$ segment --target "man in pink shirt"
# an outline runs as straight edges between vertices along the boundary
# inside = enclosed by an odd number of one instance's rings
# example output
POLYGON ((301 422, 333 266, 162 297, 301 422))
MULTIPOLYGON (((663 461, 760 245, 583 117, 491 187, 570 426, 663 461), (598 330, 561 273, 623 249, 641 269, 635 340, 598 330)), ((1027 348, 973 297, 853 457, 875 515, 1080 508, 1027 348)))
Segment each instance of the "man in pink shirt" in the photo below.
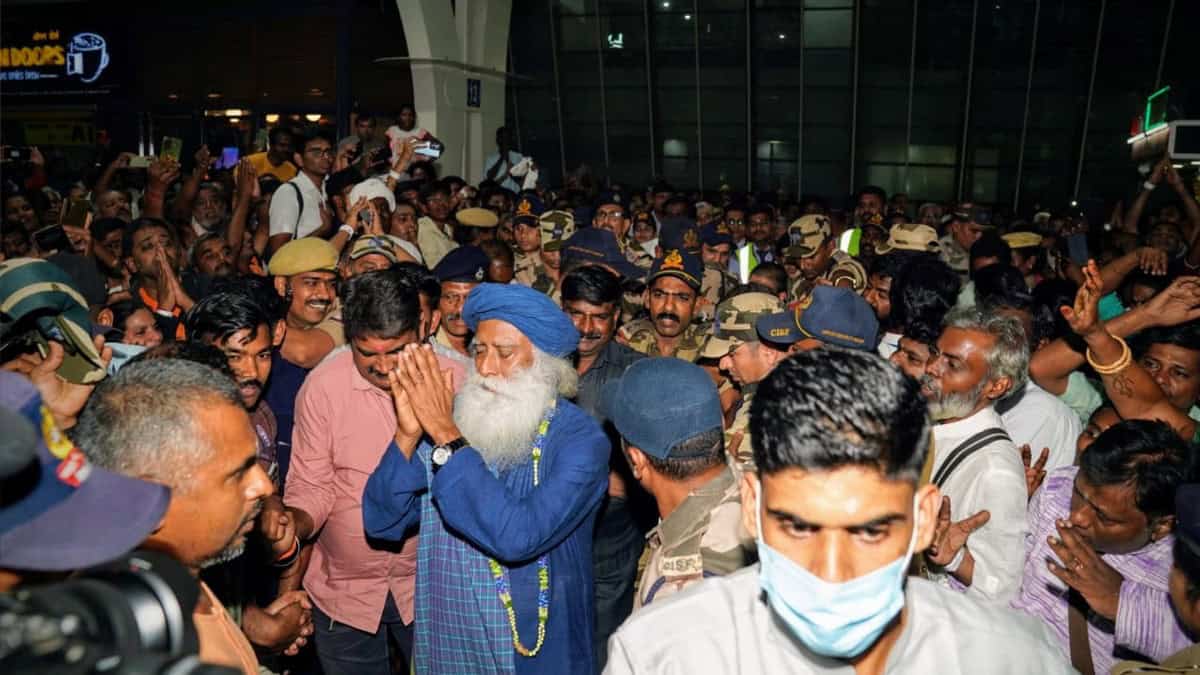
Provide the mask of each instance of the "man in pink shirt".
MULTIPOLYGON (((388 635, 390 631, 407 662, 410 652, 417 545, 415 534, 400 542, 369 541, 364 534, 361 505, 365 485, 396 433, 397 423, 386 372, 395 368, 398 353, 406 345, 422 341, 418 292, 396 269, 368 272, 348 280, 340 293, 348 348, 333 353, 309 374, 297 397, 291 468, 286 480, 286 511, 269 514, 281 524, 294 519, 298 540, 311 545, 311 559, 303 558, 304 572, 289 578, 301 579, 313 602, 314 640, 325 674, 389 675, 388 635)), ((463 379, 463 366, 447 360, 440 361, 457 386, 463 379)))

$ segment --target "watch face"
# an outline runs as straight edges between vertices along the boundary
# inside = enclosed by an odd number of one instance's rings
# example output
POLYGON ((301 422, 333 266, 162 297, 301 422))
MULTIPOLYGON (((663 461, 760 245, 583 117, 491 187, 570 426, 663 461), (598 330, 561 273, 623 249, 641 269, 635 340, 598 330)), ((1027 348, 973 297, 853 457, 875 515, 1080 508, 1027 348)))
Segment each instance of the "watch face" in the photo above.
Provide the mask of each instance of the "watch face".
POLYGON ((452 453, 446 446, 438 446, 433 449, 431 457, 432 463, 439 465, 443 465, 448 461, 452 454, 452 453))

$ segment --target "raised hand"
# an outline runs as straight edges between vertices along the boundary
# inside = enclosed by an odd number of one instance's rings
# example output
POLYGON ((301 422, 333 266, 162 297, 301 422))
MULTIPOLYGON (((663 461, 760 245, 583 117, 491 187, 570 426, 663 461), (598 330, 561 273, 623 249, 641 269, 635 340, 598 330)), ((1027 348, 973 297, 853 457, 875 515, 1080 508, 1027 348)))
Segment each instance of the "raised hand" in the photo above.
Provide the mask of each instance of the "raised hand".
MULTIPOLYGON (((31 367, 24 371, 38 390, 46 406, 51 412, 59 427, 65 430, 74 426, 78 416, 95 387, 95 384, 80 384, 69 382, 58 375, 56 371, 62 364, 65 357, 64 345, 54 341, 49 341, 47 351, 45 358, 37 354, 25 355, 22 360, 31 367)), ((107 369, 112 357, 112 349, 105 346, 103 336, 96 336, 93 342, 101 356, 102 365, 107 369)))
POLYGON ((1060 520, 1056 523, 1059 537, 1049 536, 1048 543, 1062 564, 1049 559, 1045 560, 1049 571, 1081 595, 1094 612, 1111 620, 1116 619, 1120 590, 1124 578, 1103 560, 1093 547, 1084 540, 1067 520, 1060 520))
POLYGON ((148 175, 148 186, 156 186, 165 191, 165 189, 175 181, 180 175, 180 167, 177 161, 167 157, 164 157, 153 160, 147 169, 148 175))
POLYGON ((1100 299, 1103 284, 1099 268, 1094 260, 1089 260, 1088 264, 1082 269, 1085 279, 1077 293, 1073 307, 1064 306, 1059 309, 1075 333, 1085 336, 1102 328, 1099 319, 1098 304, 1100 299))
POLYGON ((1182 276, 1176 278, 1168 287, 1151 298, 1143 307, 1156 326, 1174 326, 1200 318, 1200 276, 1182 276))
POLYGON ((984 525, 990 520, 990 511, 981 511, 958 522, 951 522, 951 505, 949 496, 944 496, 938 515, 933 542, 927 553, 928 560, 935 565, 942 566, 949 564, 966 544, 970 534, 984 525))
POLYGON ((361 212, 366 209, 369 201, 364 195, 350 205, 346 212, 344 222, 358 233, 362 225, 360 218, 361 212))
POLYGON ((1166 274, 1167 272, 1169 261, 1168 255, 1162 250, 1148 246, 1137 249, 1138 263, 1138 269, 1147 274, 1159 276, 1166 274))
POLYGON ((1049 456, 1049 448, 1043 448, 1037 461, 1031 464, 1031 450, 1029 444, 1025 444, 1021 446, 1020 450, 1025 472, 1025 479, 1027 486, 1027 493, 1030 498, 1041 485, 1045 477, 1046 473, 1044 468, 1049 456))
POLYGON ((194 170, 195 174, 202 175, 206 173, 212 165, 214 161, 206 144, 201 146, 194 155, 195 165, 194 170))
POLYGON ((262 510, 259 516, 259 531, 270 546, 273 556, 277 558, 288 552, 297 538, 296 529, 294 520, 289 512, 285 509, 281 499, 274 495, 265 499, 262 510))

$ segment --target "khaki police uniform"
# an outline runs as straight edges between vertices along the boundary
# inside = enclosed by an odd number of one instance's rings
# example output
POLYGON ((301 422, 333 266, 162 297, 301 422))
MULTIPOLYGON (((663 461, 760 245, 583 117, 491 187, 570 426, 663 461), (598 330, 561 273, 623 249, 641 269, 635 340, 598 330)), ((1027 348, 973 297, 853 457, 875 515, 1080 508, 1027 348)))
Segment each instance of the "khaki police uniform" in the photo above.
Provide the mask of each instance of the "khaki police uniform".
POLYGON ((742 386, 742 398, 737 409, 733 420, 725 432, 725 444, 727 456, 730 466, 740 473, 749 470, 753 470, 755 466, 752 449, 751 436, 749 428, 751 403, 758 383, 754 383, 742 386))
POLYGON ((740 487, 732 472, 726 467, 719 475, 695 490, 665 519, 647 535, 649 560, 641 576, 635 601, 635 610, 654 601, 660 600, 708 577, 723 576, 754 562, 754 540, 744 529, 741 518, 740 487))
POLYGON ((532 288, 539 276, 544 275, 544 266, 537 252, 527 253, 520 251, 514 251, 514 280, 518 283, 532 288))

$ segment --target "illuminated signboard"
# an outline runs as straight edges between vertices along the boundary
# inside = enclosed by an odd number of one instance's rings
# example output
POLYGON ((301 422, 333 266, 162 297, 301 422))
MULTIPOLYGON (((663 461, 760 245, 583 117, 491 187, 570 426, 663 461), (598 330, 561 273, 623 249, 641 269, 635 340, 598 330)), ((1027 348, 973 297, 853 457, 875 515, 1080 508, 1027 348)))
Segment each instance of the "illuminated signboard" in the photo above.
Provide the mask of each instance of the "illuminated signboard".
POLYGON ((113 43, 103 32, 91 30, 65 30, 64 29, 4 30, 4 39, 0 44, 0 91, 7 95, 106 94, 118 86, 114 64, 113 43))

